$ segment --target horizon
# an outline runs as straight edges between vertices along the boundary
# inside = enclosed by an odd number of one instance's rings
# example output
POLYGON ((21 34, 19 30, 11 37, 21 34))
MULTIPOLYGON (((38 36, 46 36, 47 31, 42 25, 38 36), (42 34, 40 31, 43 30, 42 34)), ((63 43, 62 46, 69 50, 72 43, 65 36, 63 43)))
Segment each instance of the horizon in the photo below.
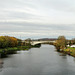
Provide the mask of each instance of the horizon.
MULTIPOLYGON (((33 40, 44 39, 56 39, 60 36, 56 37, 41 37, 37 38, 36 36, 36 38, 32 37, 33 38, 21 36, 17 37, 19 36, 16 37, 11 35, 12 36, 6 35, 2 35, 0 36, 5 36, 14 37, 18 39, 24 40, 29 39, 33 40)), ((59 35, 62 36, 63 36, 68 40, 70 40, 75 39, 75 37, 72 38, 68 38, 63 35, 59 35)))

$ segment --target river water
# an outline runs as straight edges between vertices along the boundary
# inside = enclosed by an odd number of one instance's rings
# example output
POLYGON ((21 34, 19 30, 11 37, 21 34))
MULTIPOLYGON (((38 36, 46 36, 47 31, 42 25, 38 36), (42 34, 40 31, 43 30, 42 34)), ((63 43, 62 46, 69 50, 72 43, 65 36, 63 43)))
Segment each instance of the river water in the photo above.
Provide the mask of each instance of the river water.
POLYGON ((3 65, 0 65, 0 75, 75 75, 75 58, 67 55, 64 55, 61 53, 56 52, 56 50, 54 46, 50 45, 43 45, 39 48, 33 48, 27 51, 18 51, 17 54, 10 55, 6 58, 4 58, 2 59, 4 63, 3 65))

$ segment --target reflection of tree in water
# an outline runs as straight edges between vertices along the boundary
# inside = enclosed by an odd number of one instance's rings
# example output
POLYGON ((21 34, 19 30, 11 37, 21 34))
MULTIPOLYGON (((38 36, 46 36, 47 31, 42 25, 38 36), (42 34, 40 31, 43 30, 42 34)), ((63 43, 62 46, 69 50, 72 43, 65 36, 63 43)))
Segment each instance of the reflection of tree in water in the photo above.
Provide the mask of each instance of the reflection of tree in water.
POLYGON ((3 66, 3 62, 1 58, 0 60, 0 71, 1 73, 3 66))
POLYGON ((74 63, 75 61, 75 56, 74 58, 74 63))

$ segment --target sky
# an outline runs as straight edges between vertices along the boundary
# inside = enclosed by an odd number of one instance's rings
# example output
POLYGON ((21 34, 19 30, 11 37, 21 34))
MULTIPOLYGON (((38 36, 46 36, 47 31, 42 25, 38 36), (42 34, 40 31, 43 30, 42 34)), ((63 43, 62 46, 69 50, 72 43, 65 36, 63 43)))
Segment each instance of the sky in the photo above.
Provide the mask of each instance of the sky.
POLYGON ((75 0, 0 0, 0 36, 13 36, 21 39, 25 39, 29 38, 33 39, 40 38, 58 38, 56 37, 61 36, 63 35, 67 38, 69 39, 74 38, 75 38, 75 0))

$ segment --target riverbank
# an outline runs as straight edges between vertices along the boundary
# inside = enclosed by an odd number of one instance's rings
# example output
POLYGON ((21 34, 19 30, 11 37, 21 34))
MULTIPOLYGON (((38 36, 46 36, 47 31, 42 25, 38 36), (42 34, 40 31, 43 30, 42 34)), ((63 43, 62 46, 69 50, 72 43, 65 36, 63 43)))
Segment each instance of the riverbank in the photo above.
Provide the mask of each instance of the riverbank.
POLYGON ((65 48, 64 50, 61 49, 56 51, 66 54, 67 54, 71 56, 75 57, 75 48, 67 47, 69 48, 65 48))
POLYGON ((1 53, 0 57, 4 57, 8 55, 8 54, 12 54, 16 53, 16 51, 24 50, 28 50, 32 47, 30 46, 19 46, 17 47, 12 47, 4 48, 0 49, 0 55, 1 53))
POLYGON ((17 52, 15 51, 25 50, 29 50, 31 48, 39 48, 41 45, 42 44, 38 44, 36 45, 32 46, 34 45, 22 46, 12 47, 4 48, 0 49, 0 55, 1 59, 3 57, 5 57, 9 54, 15 54, 17 52))
POLYGON ((75 57, 75 48, 67 47, 69 48, 64 49, 64 51, 65 53, 74 57, 75 57))

